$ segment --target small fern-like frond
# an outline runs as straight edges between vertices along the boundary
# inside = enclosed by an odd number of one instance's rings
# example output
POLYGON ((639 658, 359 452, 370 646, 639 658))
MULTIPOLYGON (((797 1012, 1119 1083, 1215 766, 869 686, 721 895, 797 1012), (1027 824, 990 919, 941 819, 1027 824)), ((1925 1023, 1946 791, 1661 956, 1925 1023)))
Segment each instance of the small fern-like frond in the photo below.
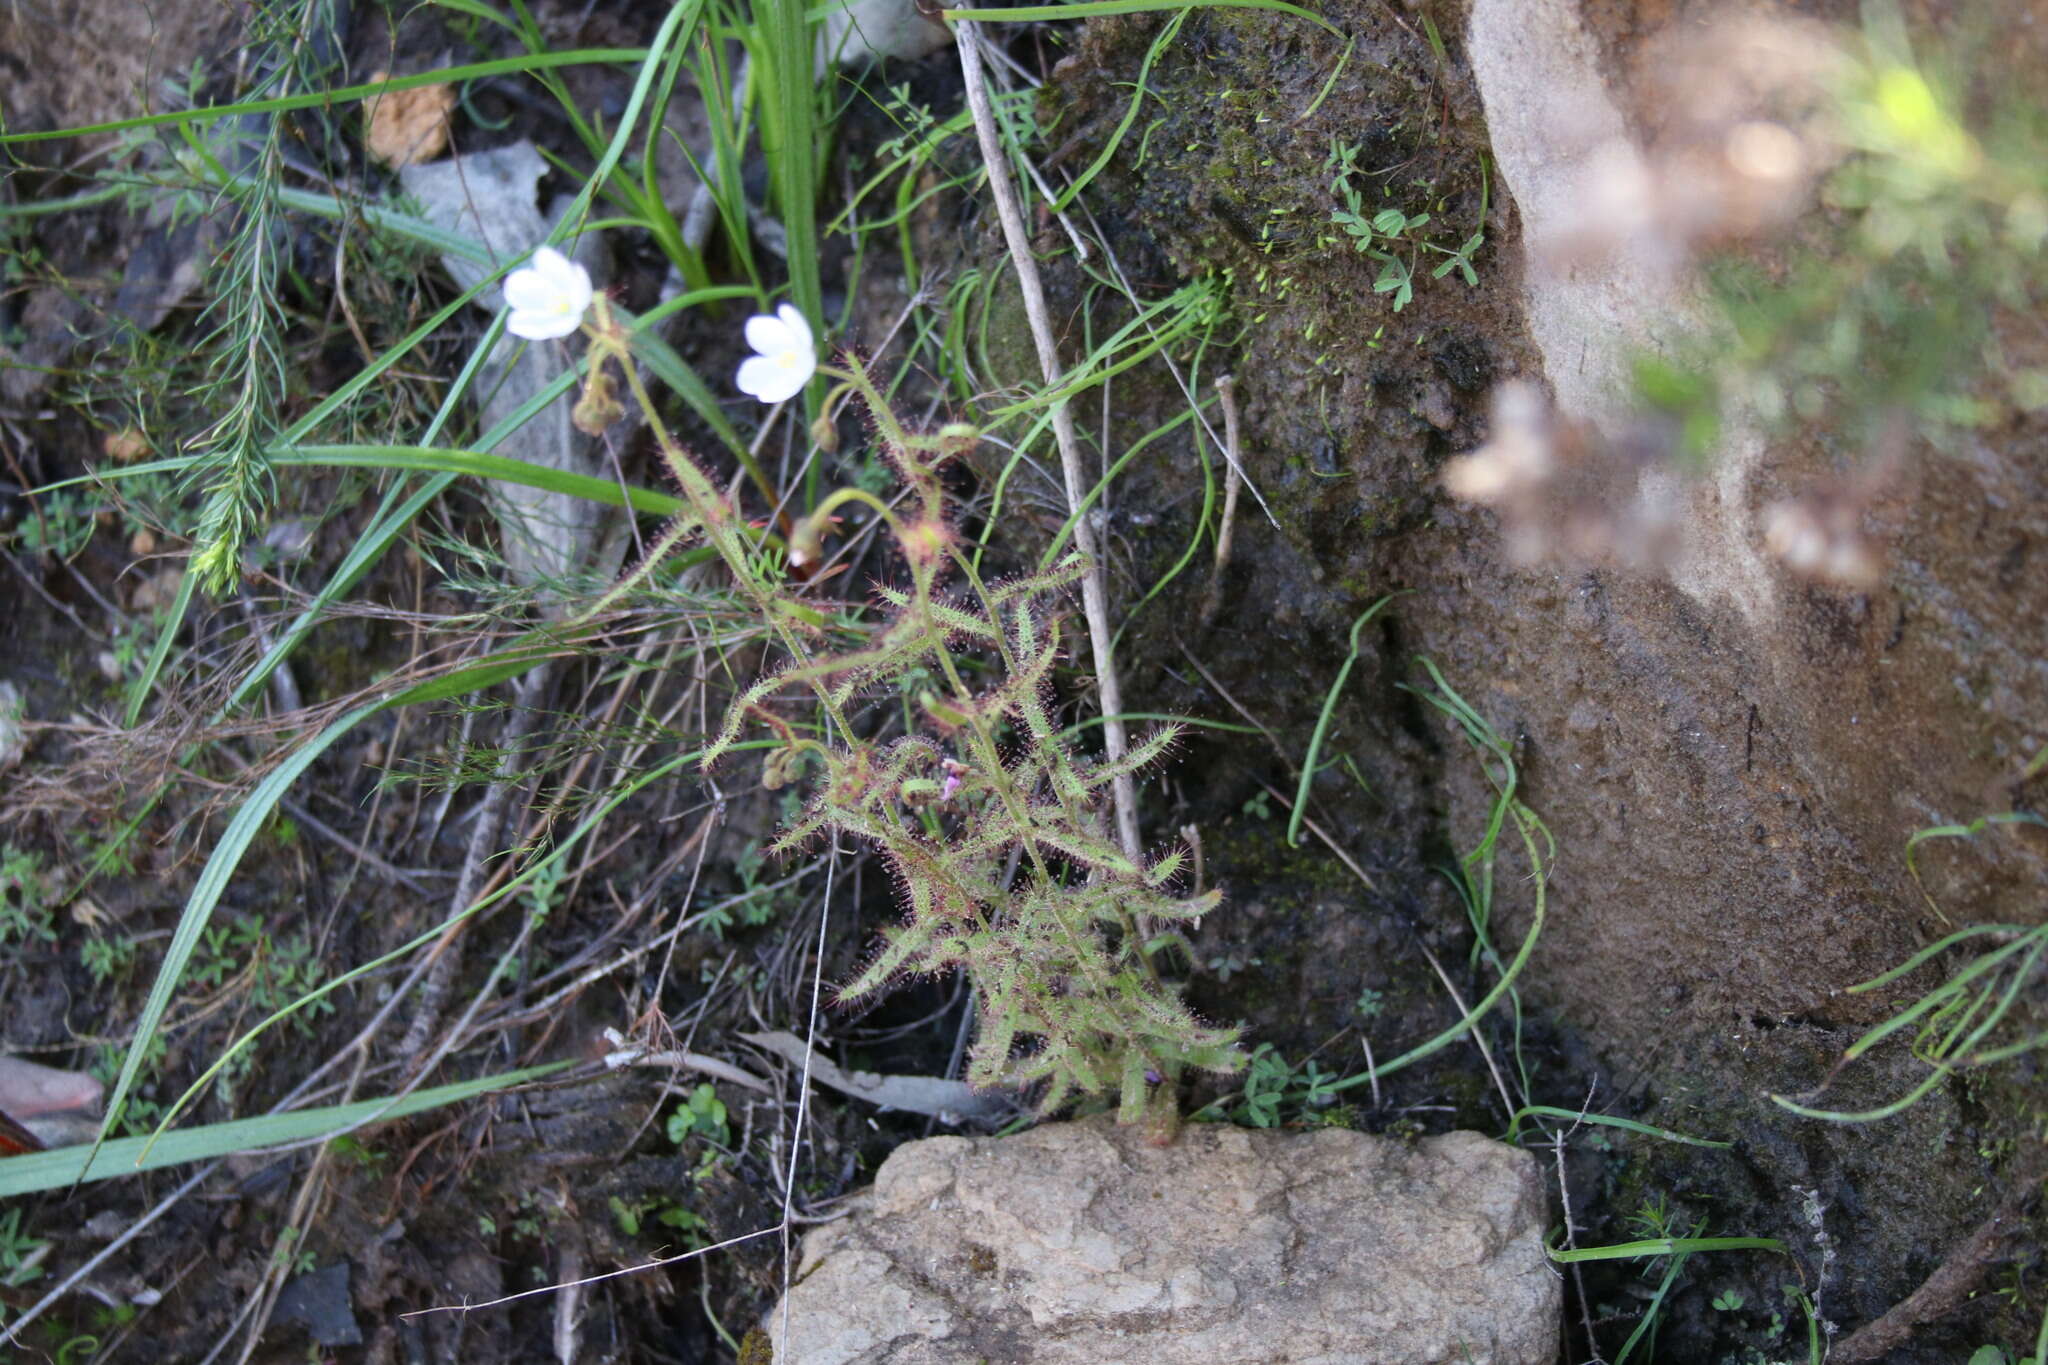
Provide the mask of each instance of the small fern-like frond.
POLYGON ((1185 845, 1176 844, 1161 855, 1144 871, 1144 881, 1148 888, 1159 888, 1169 883, 1181 873, 1189 859, 1185 845))
POLYGON ((1087 784, 1092 790, 1106 787, 1115 779, 1122 776, 1133 776, 1153 766, 1168 752, 1181 736, 1182 730, 1178 725, 1168 724, 1157 729, 1133 746, 1119 759, 1102 761, 1091 766, 1086 775, 1087 784))
POLYGON ((776 673, 759 678, 729 706, 720 731, 705 749, 699 765, 705 771, 711 771, 737 740, 747 717, 784 685, 784 675, 776 673))
POLYGON ((1037 841, 1056 850, 1073 861, 1121 877, 1137 880, 1141 875, 1138 869, 1115 844, 1091 831, 1073 827, 1059 807, 1033 807, 1033 834, 1037 841))

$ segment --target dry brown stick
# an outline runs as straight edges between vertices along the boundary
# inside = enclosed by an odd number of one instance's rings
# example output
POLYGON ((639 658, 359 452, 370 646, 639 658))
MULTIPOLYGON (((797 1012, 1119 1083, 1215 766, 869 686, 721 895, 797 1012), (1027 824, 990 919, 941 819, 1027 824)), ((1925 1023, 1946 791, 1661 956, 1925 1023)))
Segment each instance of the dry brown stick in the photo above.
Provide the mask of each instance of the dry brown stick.
POLYGON ((517 747, 536 722, 546 688, 554 673, 553 661, 544 661, 520 679, 512 714, 504 738, 506 751, 478 810, 458 884, 449 906, 453 921, 435 947, 435 960, 421 991, 414 1014, 396 1054, 407 1061, 419 1055, 438 1024, 442 1007, 461 961, 461 935, 469 920, 466 914, 478 896, 478 883, 493 852, 506 803, 523 766, 517 747))
MULTIPOLYGON (((1579 1229, 1574 1217, 1565 1161, 1565 1141, 1583 1122, 1594 1096, 1590 1091, 1571 1129, 1551 1136, 1563 1224, 1562 1241, 1567 1250, 1576 1250, 1576 1234, 1579 1229)), ((1599 1354, 1590 1303, 1585 1291, 1581 1262, 1573 1261, 1569 1267, 1579 1305, 1582 1325, 1588 1347, 1593 1353, 1591 1365, 1605 1365, 1604 1357, 1599 1354)))
POLYGON ((1206 628, 1213 620, 1220 606, 1223 576, 1232 555, 1235 513, 1242 481, 1238 410, 1235 401, 1234 376, 1227 374, 1216 379, 1216 387, 1225 422, 1225 450, 1226 477, 1225 496, 1211 577, 1199 619, 1200 626, 1206 628))
MULTIPOLYGON (((557 1249, 557 1275, 562 1284, 562 1292, 555 1298, 553 1320, 553 1343, 555 1358, 561 1365, 572 1365, 579 1357, 579 1322, 584 1294, 585 1242, 580 1223, 573 1217, 563 1216, 556 1225, 554 1233, 557 1249)), ((568 1213, 559 1194, 551 1194, 549 1202, 557 1212, 568 1213)))
MULTIPOLYGON (((957 45, 969 104, 1006 243, 1019 283, 1022 299, 1044 381, 1053 391, 1065 380, 1042 283, 999 135, 984 76, 977 27, 968 20, 957 24, 957 45)), ((1052 425, 1060 454, 1067 504, 1074 515, 1074 542, 1088 563, 1082 594, 1104 723, 1105 748, 1109 761, 1120 760, 1127 751, 1120 683, 1111 650, 1111 635, 1097 536, 1083 508, 1087 488, 1070 404, 1062 397, 1052 404, 1052 425)), ((1135 783, 1127 773, 1114 778, 1112 789, 1120 844, 1127 858, 1141 859, 1135 783)))
POLYGON ((2004 1257, 2003 1243, 2023 1227, 2025 1203, 2036 1194, 2048 1161, 2048 1150, 2037 1144, 2013 1163, 2016 1168, 2014 1184, 1990 1216, 1962 1243, 1958 1245, 1914 1292, 1876 1319, 1847 1336, 1830 1352, 1829 1361, 1847 1365, 1876 1361, 1905 1344, 1916 1326, 1932 1321, 1954 1310, 1971 1297, 1992 1265, 2004 1257))
MULTIPOLYGON (((236 1365, 246 1365, 257 1349, 270 1322, 287 1277, 298 1260, 294 1252, 302 1243, 326 1187, 332 1144, 324 1142, 316 1149, 312 1160, 303 1176, 287 1217, 274 1240, 271 1256, 247 1304, 247 1332, 236 1365)), ((347 1086, 347 1099, 355 1099, 369 1059, 366 1050, 357 1050, 355 1070, 347 1086)), ((217 1356, 237 1328, 232 1326, 213 1353, 217 1356)))

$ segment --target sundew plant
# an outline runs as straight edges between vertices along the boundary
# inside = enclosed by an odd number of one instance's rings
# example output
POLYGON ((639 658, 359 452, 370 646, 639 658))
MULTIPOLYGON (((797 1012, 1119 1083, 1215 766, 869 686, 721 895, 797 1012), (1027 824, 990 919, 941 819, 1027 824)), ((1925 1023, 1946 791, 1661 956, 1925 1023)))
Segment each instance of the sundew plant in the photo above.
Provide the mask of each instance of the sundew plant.
MULTIPOLYGON (((962 423, 917 435, 900 423, 857 356, 818 371, 870 411, 875 442, 903 488, 895 505, 855 486, 830 492, 776 544, 741 520, 731 500, 663 426, 632 361, 633 337, 597 298, 588 326, 590 370, 578 423, 599 427, 617 411, 612 372, 620 372, 644 411, 687 505, 634 568, 592 608, 593 617, 639 587, 666 556, 699 539, 713 549, 779 642, 787 662, 737 696, 702 761, 707 769, 730 755, 744 730, 764 726, 778 741, 762 765, 764 787, 809 783, 809 804, 772 847, 783 854, 843 832, 874 847, 895 877, 906 914, 840 996, 848 1001, 877 994, 905 975, 971 974, 980 1013, 968 1078, 977 1085, 1035 1086, 1042 1113, 1114 1088, 1121 1120, 1171 1133, 1177 1079, 1186 1068, 1231 1072, 1242 1066, 1235 1032, 1198 1021, 1159 973, 1152 953, 1218 904, 1219 892, 1183 897, 1173 889, 1187 859, 1179 847, 1147 863, 1124 855, 1106 826, 1110 784, 1157 761, 1178 735, 1167 725, 1111 762, 1086 759, 1056 724, 1047 702, 1062 647, 1059 599, 1087 570, 1078 552, 1003 583, 985 582, 965 550, 939 471, 974 446, 979 433, 962 423), (849 649, 826 648, 827 618, 798 592, 841 508, 863 507, 884 525, 902 557, 902 579, 874 589, 881 618, 849 649), (862 735, 858 721, 864 697, 911 692, 920 726, 888 742, 862 735), (795 691, 808 691, 816 709, 796 712, 782 704, 795 691)), ((812 377, 811 333, 799 310, 787 305, 747 327, 759 355, 742 366, 741 386, 768 402, 794 396, 812 377)), ((515 274, 506 289, 516 305, 526 286, 515 274)), ((586 292, 558 289, 571 309, 586 292)))

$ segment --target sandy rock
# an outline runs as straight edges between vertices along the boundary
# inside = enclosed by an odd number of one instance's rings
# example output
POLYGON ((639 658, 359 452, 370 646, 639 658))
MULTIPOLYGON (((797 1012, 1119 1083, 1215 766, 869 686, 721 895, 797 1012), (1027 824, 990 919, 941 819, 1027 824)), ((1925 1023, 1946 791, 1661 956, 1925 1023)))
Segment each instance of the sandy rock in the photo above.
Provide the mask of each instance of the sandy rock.
MULTIPOLYGON (((549 167, 532 142, 522 141, 494 149, 401 168, 399 177, 406 193, 421 202, 427 221, 487 245, 496 259, 491 267, 453 252, 442 256, 443 266, 459 286, 470 288, 487 277, 495 265, 523 258, 547 239, 551 222, 537 207, 538 186, 549 167)), ((492 480, 488 489, 501 531, 501 546, 513 581, 525 587, 558 582, 586 567, 608 518, 601 505, 565 494, 492 480)), ((569 362, 566 345, 525 343, 503 334, 478 378, 479 425, 487 430, 499 425, 554 379, 569 362)), ((571 427, 572 393, 560 398, 512 432, 492 453, 575 474, 605 476, 598 444, 580 436, 571 427)), ((580 237, 564 246, 603 283, 602 260, 594 237, 580 237)), ((492 285, 476 302, 493 314, 505 305, 500 286, 492 285)), ((616 558, 597 565, 607 577, 616 558)))
MULTIPOLYGON (((457 101, 456 87, 442 83, 394 91, 365 102, 365 146, 371 157, 388 166, 401 167, 433 161, 447 148, 450 117, 457 101)), ((390 73, 379 71, 369 78, 371 84, 387 79, 390 73)))
POLYGON ((1549 1365, 1557 1353, 1561 1287, 1541 1245, 1547 1215, 1539 1174, 1529 1154, 1467 1131, 1407 1143, 1336 1129, 1299 1134, 1191 1124, 1173 1147, 1149 1148, 1138 1133, 1091 1121, 1048 1125, 1008 1139, 944 1137, 904 1145, 889 1157, 854 1216, 810 1234, 788 1302, 788 1341, 780 1305, 766 1321, 777 1361, 821 1365, 917 1365, 984 1360, 1012 1365, 1093 1365, 1112 1360, 1162 1365, 1389 1365, 1424 1362, 1549 1365))

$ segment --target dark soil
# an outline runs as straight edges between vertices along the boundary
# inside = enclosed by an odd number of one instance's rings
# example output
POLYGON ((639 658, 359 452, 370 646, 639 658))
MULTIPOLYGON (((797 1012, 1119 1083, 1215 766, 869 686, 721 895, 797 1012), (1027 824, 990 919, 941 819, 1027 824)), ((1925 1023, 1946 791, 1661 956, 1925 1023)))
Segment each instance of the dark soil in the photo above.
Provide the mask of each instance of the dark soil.
MULTIPOLYGON (((1779 1306, 1778 1280, 1825 1283, 1825 1314, 1847 1325, 1875 1316, 1908 1292, 2000 1202, 2005 1164, 2044 1119, 2033 1065, 1938 1092, 1902 1118, 1862 1128, 1796 1119, 1766 1097, 1817 1085, 1847 1042, 1902 1002, 1841 993, 1945 932, 1901 855, 1913 831, 1971 813, 2038 808, 2042 781, 2019 778, 2041 741, 2048 579, 2017 570, 2048 531, 2040 415, 1985 432, 1968 453, 1916 452, 1913 481, 1872 514, 1893 567, 1884 587, 1862 595, 1784 581, 1769 631, 1642 574, 1510 565, 1491 515, 1459 507, 1436 490, 1442 460, 1483 440, 1492 380, 1541 372, 1521 329, 1514 201, 1493 184, 1478 288, 1437 281, 1399 315, 1372 302, 1372 262, 1341 243, 1311 245, 1327 207, 1331 140, 1363 142, 1361 161, 1465 230, 1477 221, 1484 118, 1456 41, 1439 62, 1419 28, 1365 5, 1328 13, 1360 38, 1353 63, 1306 118, 1343 44, 1306 27, 1218 9, 1195 16, 1149 78, 1166 115, 1142 167, 1118 166, 1110 198, 1133 207, 1124 232, 1185 275, 1229 270, 1240 309, 1262 309, 1235 362, 1246 404, 1246 464, 1280 523, 1242 511, 1224 612, 1198 643, 1184 632, 1199 584, 1139 615, 1136 655, 1159 665, 1139 690, 1175 710, 1224 715, 1211 675, 1280 735, 1307 735, 1342 660, 1350 622, 1383 593, 1401 592, 1347 688, 1334 729, 1370 791, 1328 772, 1315 785, 1319 807, 1383 884, 1267 929, 1242 910, 1232 921, 1278 973, 1279 1016, 1250 1012, 1285 1048, 1322 1042, 1330 1004, 1416 922, 1449 923, 1428 869, 1482 824, 1493 795, 1480 764, 1413 695, 1425 657, 1513 744, 1526 798, 1558 841, 1549 912, 1526 992, 1577 1066, 1544 1066, 1541 1085, 1601 1094, 1617 1113, 1737 1143, 1728 1154, 1632 1141, 1611 1151, 1589 1219, 1591 1242, 1629 1240, 1628 1216, 1662 1196, 1722 1233, 1784 1237, 1799 1265, 1699 1264, 1682 1280, 1662 1349, 1702 1361, 1759 1345, 1755 1305, 1779 1306), (1816 1191, 1834 1260, 1823 1269, 1805 1192, 1816 1191), (1744 1285, 1750 1315, 1713 1312, 1709 1299, 1744 1285), (1270 222, 1269 241, 1247 240, 1245 221, 1270 222), (1179 666, 1183 649, 1208 665, 1203 678, 1179 666)), ((1945 845, 1927 889, 1955 920, 2039 924, 2048 897, 2048 837, 2014 827, 2012 838, 1945 845)), ((1158 24, 1136 16, 1093 25, 1053 99, 1081 117, 1115 104, 1109 85, 1137 66, 1158 24)), ((1988 1339, 2028 1340, 2025 1316, 1988 1294, 1890 1358, 1952 1361, 1988 1339)), ((1227 811, 1260 777, 1292 790, 1255 746, 1202 746, 1175 778, 1227 811)), ((1855 1110, 1903 1092, 1918 1068, 1898 1057, 1843 1076, 1827 1103, 1855 1110)), ((1780 454, 1766 476, 1773 495, 1828 473, 1827 451, 1780 454)), ((1186 528, 1162 514, 1132 576, 1146 582, 1186 528)), ((1162 508, 1188 473, 1162 460, 1149 467, 1162 508)), ((2039 1257, 2029 1249, 2005 1273, 2022 1300, 2039 1257)), ((1621 36, 1652 17, 1592 9, 1621 36)), ((1258 906, 1271 883, 1238 881, 1236 902, 1258 906)), ((1447 39, 1458 17, 1432 7, 1447 39)))

